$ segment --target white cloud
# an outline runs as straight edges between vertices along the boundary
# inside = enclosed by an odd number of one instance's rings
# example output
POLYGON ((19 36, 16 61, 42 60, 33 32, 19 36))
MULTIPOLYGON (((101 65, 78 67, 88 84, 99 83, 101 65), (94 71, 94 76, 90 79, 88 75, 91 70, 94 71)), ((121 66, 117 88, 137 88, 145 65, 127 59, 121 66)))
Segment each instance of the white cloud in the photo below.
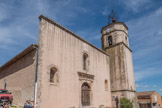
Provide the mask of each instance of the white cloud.
POLYGON ((162 39, 160 34, 162 29, 161 23, 158 23, 162 21, 161 16, 162 18, 162 7, 153 12, 148 15, 141 17, 140 18, 128 21, 127 24, 130 29, 129 31, 130 39, 131 40, 130 43, 131 47, 133 47, 134 51, 134 55, 135 59, 137 58, 148 57, 152 56, 151 53, 154 52, 154 56, 159 54, 158 51, 162 50, 162 42, 161 44, 162 39))
POLYGON ((159 71, 155 68, 146 68, 145 66, 145 68, 141 66, 142 67, 137 67, 139 68, 135 67, 137 69, 134 69, 138 71, 135 72, 135 81, 141 81, 143 79, 149 78, 154 76, 155 75, 162 75, 161 71, 159 71))
POLYGON ((7 18, 8 15, 7 15, 5 6, 2 4, 0 4, 0 22, 7 18))
POLYGON ((145 84, 141 83, 136 84, 136 87, 141 88, 148 88, 149 86, 145 84))
POLYGON ((145 89, 145 91, 150 91, 150 89, 145 89))
MULTIPOLYGON (((12 55, 15 55, 32 43, 37 43, 39 22, 38 17, 41 13, 42 14, 52 19, 53 19, 64 26, 71 25, 73 24, 75 18, 79 16, 81 12, 82 13, 86 13, 90 11, 86 8, 80 5, 81 1, 71 0, 59 0, 55 1, 43 0, 29 0, 17 1, 13 0, 11 1, 6 1, 0 2, 0 41, 1 45, 0 46, 0 50, 4 53, 12 52, 12 55), (14 53, 11 51, 15 50, 15 52, 14 53)), ((3 62, 7 62, 0 60, 0 66, 3 62)), ((11 58, 7 57, 6 56, 7 59, 4 60, 8 60, 11 58)))
POLYGON ((110 9, 108 7, 104 7, 103 11, 100 13, 104 16, 106 16, 110 13, 110 9))
POLYGON ((161 20, 162 14, 162 7, 160 7, 160 8, 153 12, 148 15, 140 17, 140 18, 128 21, 127 24, 130 29, 129 30, 130 42, 130 46, 133 50, 133 54, 134 62, 136 62, 134 69, 135 69, 135 77, 136 81, 139 81, 145 78, 153 77, 155 75, 160 75, 162 74, 161 71, 156 68, 150 67, 150 64, 155 64, 159 63, 159 61, 153 62, 150 60, 156 59, 161 56, 162 50, 162 45, 161 41, 162 41, 161 35, 162 27, 160 22, 162 22, 162 18, 161 20), (141 66, 140 62, 144 60, 145 64, 141 66), (148 65, 148 68, 147 66, 143 67, 145 65, 148 65), (149 61, 151 62, 146 62, 147 61, 146 60, 149 61))
POLYGON ((23 0, 25 1, 21 1, 21 5, 19 6, 15 6, 14 2, 7 2, 7 1, 0 4, 0 23, 4 23, 5 24, 0 24, 0 41, 1 45, 0 49, 7 50, 9 46, 11 49, 11 46, 21 44, 21 42, 27 41, 28 40, 32 40, 31 43, 36 43, 38 35, 38 29, 34 28, 34 26, 38 25, 38 17, 42 11, 46 11, 48 8, 48 3, 44 2, 41 1, 43 0, 36 0, 35 2, 32 0, 23 0), (19 13, 19 15, 16 14, 19 13))
POLYGON ((162 35, 162 30, 157 33, 160 35, 162 35))
POLYGON ((154 88, 158 87, 156 86, 158 85, 153 85, 154 88))
POLYGON ((65 25, 64 26, 68 25, 72 25, 73 24, 73 20, 78 17, 81 13, 89 13, 90 9, 84 8, 86 7, 81 6, 82 2, 83 1, 69 0, 57 0, 59 1, 55 1, 52 5, 53 6, 49 6, 49 10, 48 11, 50 14, 44 14, 46 15, 53 19, 61 24, 65 25), (51 14, 52 13, 52 16, 51 14))
POLYGON ((151 0, 122 0, 122 1, 129 9, 132 9, 134 12, 138 12, 142 8, 143 9, 143 8, 148 8, 149 5, 148 5, 148 3, 151 3, 151 0), (147 5, 146 4, 147 4, 147 5))
POLYGON ((41 13, 48 12, 48 10, 50 7, 48 0, 47 1, 43 0, 36 0, 35 4, 36 2, 36 7, 35 8, 41 13))
POLYGON ((158 90, 162 91, 162 89, 160 89, 158 90))
POLYGON ((97 29, 90 28, 86 29, 80 30, 77 32, 75 33, 87 40, 91 42, 91 41, 100 40, 101 38, 101 34, 99 30, 97 29))
POLYGON ((146 88, 150 87, 147 85, 142 86, 145 88, 146 88))
POLYGON ((136 84, 136 87, 140 87, 140 85, 136 84))
POLYGON ((1 32, 0 37, 0 41, 1 45, 3 43, 11 44, 9 43, 14 43, 13 39, 10 37, 12 35, 10 30, 8 28, 0 27, 0 34, 1 32))

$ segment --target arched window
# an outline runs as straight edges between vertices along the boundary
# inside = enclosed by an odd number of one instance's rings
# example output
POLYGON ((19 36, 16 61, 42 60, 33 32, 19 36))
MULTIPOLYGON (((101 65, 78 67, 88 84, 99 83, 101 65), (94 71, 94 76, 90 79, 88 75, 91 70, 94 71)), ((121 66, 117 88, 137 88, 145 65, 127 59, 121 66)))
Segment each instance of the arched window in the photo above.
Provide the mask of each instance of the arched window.
POLYGON ((51 67, 53 68, 50 68, 50 82, 53 83, 57 83, 58 81, 58 76, 57 69, 55 67, 51 67))
POLYGON ((105 89, 107 92, 108 88, 108 82, 109 81, 105 80, 105 89))
POLYGON ((112 36, 109 36, 108 39, 108 43, 110 47, 112 44, 112 36))
POLYGON ((82 105, 85 106, 89 106, 90 104, 90 87, 87 83, 83 83, 81 88, 82 90, 81 89, 82 98, 81 96, 82 100, 81 98, 82 102, 82 105))
POLYGON ((125 39, 127 42, 127 37, 125 35, 125 39))
POLYGON ((88 69, 88 54, 84 53, 83 56, 83 69, 86 70, 88 69))

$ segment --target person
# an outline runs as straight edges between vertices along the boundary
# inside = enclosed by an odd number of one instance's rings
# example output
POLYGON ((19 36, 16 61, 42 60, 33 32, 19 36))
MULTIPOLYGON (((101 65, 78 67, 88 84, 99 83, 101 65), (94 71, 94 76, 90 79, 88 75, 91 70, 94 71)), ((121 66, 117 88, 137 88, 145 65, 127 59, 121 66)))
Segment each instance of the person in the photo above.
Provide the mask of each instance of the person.
POLYGON ((6 103, 5 102, 3 108, 10 108, 8 104, 6 103))
POLYGON ((119 100, 117 95, 115 99, 116 103, 116 108, 118 108, 119 100))
POLYGON ((30 100, 26 100, 26 103, 24 104, 24 108, 33 108, 33 107, 30 100))

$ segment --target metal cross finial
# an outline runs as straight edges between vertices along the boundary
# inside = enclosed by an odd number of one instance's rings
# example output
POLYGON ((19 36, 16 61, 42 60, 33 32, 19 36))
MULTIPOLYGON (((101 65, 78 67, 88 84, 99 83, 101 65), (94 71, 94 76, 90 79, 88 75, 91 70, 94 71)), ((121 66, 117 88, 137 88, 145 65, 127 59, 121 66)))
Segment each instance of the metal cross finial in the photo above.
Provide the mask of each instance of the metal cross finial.
POLYGON ((118 21, 118 17, 116 13, 115 13, 113 9, 108 17, 108 24, 110 24, 118 21))

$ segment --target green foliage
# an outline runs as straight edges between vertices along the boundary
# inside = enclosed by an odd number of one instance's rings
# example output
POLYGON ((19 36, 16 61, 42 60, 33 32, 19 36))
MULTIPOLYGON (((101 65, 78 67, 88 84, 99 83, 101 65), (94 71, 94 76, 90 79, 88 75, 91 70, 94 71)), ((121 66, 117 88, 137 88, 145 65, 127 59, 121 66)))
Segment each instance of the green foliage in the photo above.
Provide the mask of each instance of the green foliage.
POLYGON ((120 100, 121 108, 133 108, 132 100, 131 102, 129 99, 125 98, 121 98, 120 100))
POLYGON ((15 105, 11 105, 11 108, 16 108, 16 106, 15 105))

